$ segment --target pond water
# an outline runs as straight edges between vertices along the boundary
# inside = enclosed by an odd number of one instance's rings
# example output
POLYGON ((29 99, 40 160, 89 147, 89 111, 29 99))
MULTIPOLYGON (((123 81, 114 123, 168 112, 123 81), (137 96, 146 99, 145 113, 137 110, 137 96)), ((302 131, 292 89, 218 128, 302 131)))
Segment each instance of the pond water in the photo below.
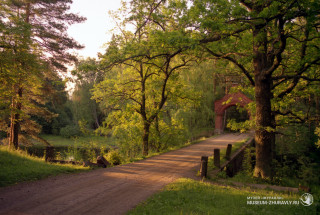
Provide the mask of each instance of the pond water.
MULTIPOLYGON (((59 160, 74 161, 96 161, 97 156, 102 155, 104 155, 108 153, 109 149, 103 148, 90 147, 90 148, 83 147, 63 146, 56 146, 55 145, 54 150, 55 159, 59 160)), ((20 146, 21 149, 26 151, 28 154, 39 157, 41 158, 45 156, 46 152, 46 146, 39 146, 35 145, 37 146, 32 146, 28 147, 24 146, 20 146)))

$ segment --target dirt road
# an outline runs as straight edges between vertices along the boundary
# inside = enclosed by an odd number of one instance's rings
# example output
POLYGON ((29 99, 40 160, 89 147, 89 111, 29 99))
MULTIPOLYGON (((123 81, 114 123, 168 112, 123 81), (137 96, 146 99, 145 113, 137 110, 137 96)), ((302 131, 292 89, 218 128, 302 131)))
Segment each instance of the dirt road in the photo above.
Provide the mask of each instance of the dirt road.
POLYGON ((185 177, 189 177, 194 178, 199 166, 201 155, 212 155, 214 148, 224 148, 229 143, 239 141, 248 137, 246 134, 228 134, 208 139, 197 144, 175 151, 134 163, 105 169, 100 169, 85 173, 65 175, 54 177, 39 181, 19 184, 17 185, 0 189, 0 214, 4 214, 8 215, 13 214, 29 215, 48 214, 62 214, 66 215, 81 214, 92 214, 96 215, 101 214, 105 215, 124 214, 141 202, 145 200, 153 194, 161 189, 167 184, 178 178, 185 177))

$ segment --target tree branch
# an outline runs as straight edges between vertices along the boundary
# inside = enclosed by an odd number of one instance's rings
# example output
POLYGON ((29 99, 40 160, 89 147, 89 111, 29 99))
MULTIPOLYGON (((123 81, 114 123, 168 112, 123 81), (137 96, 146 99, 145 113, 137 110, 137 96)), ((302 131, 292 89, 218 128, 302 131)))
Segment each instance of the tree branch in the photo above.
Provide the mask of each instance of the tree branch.
POLYGON ((272 67, 267 70, 266 73, 268 75, 272 75, 272 74, 280 65, 282 61, 282 54, 284 51, 286 47, 287 38, 284 34, 284 21, 281 16, 279 19, 279 23, 278 32, 280 36, 280 47, 276 53, 272 55, 276 57, 277 61, 273 63, 272 67))
MULTIPOLYGON (((152 8, 151 8, 147 18, 145 20, 137 30, 136 29, 135 35, 145 26, 150 19, 153 12, 165 1, 167 0, 161 0, 152 8)), ((162 27, 161 24, 160 27, 162 27)))
POLYGON ((246 0, 240 0, 240 3, 244 6, 250 11, 253 9, 253 3, 246 0))
POLYGON ((215 53, 207 47, 205 46, 203 46, 210 54, 218 58, 222 58, 230 61, 236 65, 245 75, 249 80, 252 86, 255 86, 255 83, 253 79, 249 73, 245 68, 243 65, 238 62, 233 58, 232 58, 229 56, 225 56, 215 53))
POLYGON ((218 34, 211 36, 213 37, 205 38, 199 41, 200 44, 204 44, 212 42, 218 41, 224 38, 226 38, 230 36, 233 36, 237 34, 245 31, 250 29, 250 26, 245 26, 247 27, 239 28, 239 29, 234 31, 230 33, 224 34, 218 34))
POLYGON ((297 115, 295 114, 290 110, 289 110, 284 113, 278 110, 277 111, 273 111, 274 114, 277 115, 286 116, 291 115, 295 118, 299 120, 301 122, 305 122, 305 119, 303 119, 297 115))

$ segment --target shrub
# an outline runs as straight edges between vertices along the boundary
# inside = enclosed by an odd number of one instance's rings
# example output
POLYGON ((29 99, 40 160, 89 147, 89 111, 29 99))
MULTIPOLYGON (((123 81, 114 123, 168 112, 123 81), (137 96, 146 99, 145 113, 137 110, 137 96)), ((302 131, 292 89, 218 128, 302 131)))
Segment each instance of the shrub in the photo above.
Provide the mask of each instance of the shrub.
POLYGON ((255 163, 255 148, 253 147, 249 147, 245 149, 243 164, 243 169, 246 174, 250 176, 254 175, 253 174, 254 167, 255 163))
POLYGON ((60 135, 64 137, 69 138, 79 136, 81 135, 81 132, 78 126, 68 125, 67 126, 60 129, 60 135))
POLYGON ((0 131, 0 140, 7 137, 7 133, 3 131, 0 131))
POLYGON ((117 165, 121 164, 122 158, 119 153, 118 151, 110 151, 109 153, 108 151, 107 158, 108 162, 109 162, 113 165, 117 165))

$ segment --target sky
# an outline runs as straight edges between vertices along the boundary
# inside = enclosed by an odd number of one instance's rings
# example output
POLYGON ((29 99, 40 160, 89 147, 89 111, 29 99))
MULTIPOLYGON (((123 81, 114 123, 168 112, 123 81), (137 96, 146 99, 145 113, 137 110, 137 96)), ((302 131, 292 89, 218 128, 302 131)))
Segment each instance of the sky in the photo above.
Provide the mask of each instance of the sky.
POLYGON ((68 30, 68 34, 81 44, 86 46, 84 49, 75 51, 84 58, 89 57, 93 57, 97 58, 97 53, 99 52, 103 53, 104 49, 101 47, 110 40, 112 35, 111 30, 115 27, 115 23, 109 15, 107 11, 114 10, 112 11, 119 9, 121 6, 121 0, 73 0, 70 11, 73 13, 86 17, 88 19, 83 23, 71 25, 68 30))

